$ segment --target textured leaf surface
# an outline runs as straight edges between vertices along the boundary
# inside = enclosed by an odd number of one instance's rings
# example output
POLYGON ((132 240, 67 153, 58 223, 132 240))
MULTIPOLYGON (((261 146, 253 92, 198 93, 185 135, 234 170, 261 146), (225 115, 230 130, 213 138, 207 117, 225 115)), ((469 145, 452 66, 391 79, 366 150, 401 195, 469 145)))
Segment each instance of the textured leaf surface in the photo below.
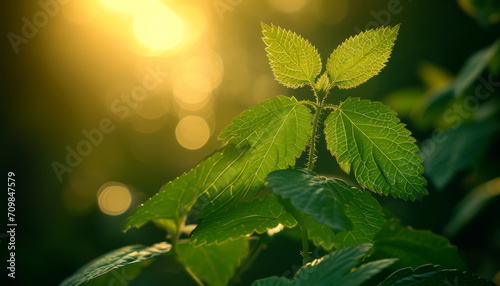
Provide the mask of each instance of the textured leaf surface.
POLYGON ((398 258, 398 260, 393 266, 395 270, 405 267, 411 267, 415 268, 421 265, 428 264, 439 265, 444 268, 460 268, 464 265, 456 247, 451 245, 447 238, 435 234, 429 231, 415 230, 410 227, 402 227, 397 220, 392 220, 374 237, 374 252, 369 259, 374 260, 385 258, 398 258))
POLYGON ((231 207, 226 211, 211 214, 204 219, 195 230, 191 237, 191 243, 196 246, 204 244, 209 245, 215 243, 219 244, 228 240, 234 240, 251 234, 255 232, 262 233, 281 224, 286 227, 294 227, 297 223, 291 214, 287 213, 283 205, 280 204, 276 195, 270 195, 262 199, 256 199, 250 202, 242 202, 231 207))
POLYGON ((314 261, 301 268, 294 278, 293 282, 286 281, 282 278, 274 277, 257 281, 252 284, 254 286, 268 286, 273 285, 278 286, 293 285, 297 286, 314 285, 359 286, 369 279, 391 264, 394 260, 390 259, 386 259, 362 265, 361 267, 357 267, 360 263, 359 261, 366 255, 372 244, 361 244, 340 250, 327 255, 320 259, 314 261), (354 271, 351 270, 356 267, 354 271))
POLYGON ((417 153, 418 149, 414 138, 410 136, 410 132, 400 123, 394 111, 378 102, 373 102, 356 98, 349 98, 327 117, 325 132, 328 147, 340 165, 352 164, 351 169, 360 185, 380 194, 389 194, 396 198, 400 198, 413 200, 418 199, 427 194, 426 186, 427 182, 422 176, 423 168, 421 164, 422 160, 417 153))
POLYGON ((334 51, 330 56, 327 63, 327 70, 330 76, 332 84, 340 88, 353 88, 365 82, 372 77, 378 74, 385 65, 390 55, 399 30, 399 25, 393 27, 389 27, 366 31, 348 39, 334 51))
POLYGON ((312 127, 312 116, 308 108, 298 103, 296 99, 279 96, 260 103, 244 112, 234 119, 232 123, 221 132, 219 138, 239 146, 250 146, 250 155, 244 159, 246 169, 241 178, 237 178, 235 185, 222 191, 207 192, 204 199, 207 203, 198 216, 205 217, 211 213, 225 208, 228 203, 237 199, 254 196, 264 185, 264 180, 268 173, 277 169, 282 169, 295 165, 295 161, 304 151, 310 139, 312 127), (242 187, 236 186, 238 182, 243 182, 242 187))
POLYGON ((308 83, 314 84, 316 76, 320 73, 322 67, 319 54, 315 47, 306 40, 294 33, 273 25, 269 26, 262 23, 262 31, 264 36, 263 40, 267 46, 266 50, 276 79, 285 86, 296 88, 308 83))
POLYGON ((85 265, 75 273, 62 282, 60 286, 67 286, 80 285, 81 283, 85 283, 97 277, 107 273, 113 270, 130 264, 142 262, 154 258, 171 250, 171 245, 164 242, 147 247, 138 245, 124 247, 108 253, 85 265))
POLYGON ((296 98, 279 97, 265 101, 241 114, 222 132, 221 136, 230 142, 224 147, 202 162, 199 166, 164 186, 159 193, 134 210, 125 222, 124 230, 134 227, 139 227, 151 220, 160 220, 170 233, 175 234, 180 226, 183 219, 191 209, 197 199, 199 204, 205 205, 198 216, 204 217, 213 212, 226 208, 243 197, 252 197, 263 187, 264 179, 270 171, 295 165, 295 160, 305 149, 310 137, 312 116, 308 108, 298 103, 296 98))
POLYGON ((247 241, 243 238, 233 241, 229 241, 223 244, 217 245, 194 247, 192 243, 186 244, 179 244, 176 249, 179 259, 186 269, 192 273, 197 277, 212 286, 227 285, 229 280, 235 274, 235 269, 239 266, 241 261, 247 254, 247 241))
POLYGON ((286 199, 291 199, 291 203, 300 211, 312 216, 315 220, 331 227, 336 232, 352 228, 352 223, 345 214, 344 205, 342 204, 340 192, 349 192, 351 187, 339 180, 329 180, 323 177, 318 177, 314 172, 303 169, 288 169, 275 171, 269 174, 267 178, 268 186, 275 193, 286 199))
POLYGON ((251 154, 249 147, 237 148, 231 144, 214 153, 209 159, 202 161, 199 166, 162 187, 159 193, 158 193, 143 204, 136 208, 126 220, 124 226, 125 231, 132 227, 140 227, 150 220, 161 220, 162 225, 167 226, 167 230, 172 234, 176 234, 185 215, 189 212, 199 196, 203 193, 217 193, 236 188, 241 188, 245 183, 244 179, 248 179, 251 175, 244 173, 247 168, 247 161, 251 154))
POLYGON ((384 280, 379 286, 385 286, 400 285, 400 283, 405 283, 408 281, 414 282, 431 276, 438 272, 439 266, 435 266, 431 264, 426 264, 428 265, 423 265, 414 269, 410 267, 405 268, 397 270, 384 280))
POLYGON ((485 122, 477 122, 460 125, 455 129, 451 129, 447 130, 440 135, 440 140, 427 139, 422 146, 426 146, 425 153, 425 159, 423 164, 428 174, 430 181, 439 189, 444 188, 457 173, 465 168, 488 147, 492 137, 500 130, 500 125, 495 121, 489 121, 485 122))
POLYGON ((369 192, 358 190, 349 186, 345 182, 335 179, 329 179, 322 177, 318 177, 314 172, 302 169, 289 169, 285 170, 280 170, 270 173, 266 180, 269 182, 268 187, 284 198, 290 198, 293 206, 299 210, 311 216, 317 221, 326 224, 331 227, 335 225, 335 229, 340 230, 333 239, 334 247, 339 248, 343 248, 348 246, 372 241, 373 236, 384 226, 386 221, 377 200, 373 198, 369 192), (348 222, 339 224, 337 220, 339 216, 348 222), (347 225, 350 229, 342 228, 347 225))

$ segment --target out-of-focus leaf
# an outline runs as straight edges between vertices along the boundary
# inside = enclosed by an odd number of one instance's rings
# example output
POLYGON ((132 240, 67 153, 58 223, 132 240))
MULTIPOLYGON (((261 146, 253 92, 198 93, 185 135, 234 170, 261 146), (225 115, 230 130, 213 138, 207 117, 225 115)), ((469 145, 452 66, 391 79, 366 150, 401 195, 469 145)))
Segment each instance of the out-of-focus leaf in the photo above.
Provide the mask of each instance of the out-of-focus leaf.
POLYGON ((395 272, 380 284, 378 286, 456 286, 494 286, 493 283, 474 275, 461 270, 452 270, 448 269, 437 271, 437 266, 425 265, 414 270, 414 272, 409 268, 402 269, 395 272))
POLYGON ((286 227, 292 228, 298 223, 291 214, 286 212, 284 206, 279 203, 276 195, 272 194, 262 199, 256 199, 250 202, 241 202, 224 211, 212 214, 203 219, 191 236, 191 242, 195 247, 205 244, 210 245, 214 243, 220 244, 228 240, 236 240, 251 234, 255 232, 262 233, 269 229, 275 228, 280 224, 286 227))
POLYGON ((352 169, 356 178, 360 185, 384 196, 389 194, 396 198, 400 198, 414 200, 428 194, 426 187, 427 183, 422 174, 424 169, 421 164, 422 159, 417 153, 418 149, 414 138, 410 136, 411 132, 405 129, 405 125, 401 124, 394 111, 379 102, 374 102, 357 98, 349 98, 337 107, 327 118, 325 122, 325 134, 328 148, 336 158, 339 164, 352 164, 352 169))
POLYGON ((472 17, 476 18, 476 19, 481 26, 487 27, 492 24, 498 23, 500 20, 500 3, 496 0, 457 0, 463 10, 472 17))
POLYGON ((327 62, 327 70, 331 80, 332 85, 336 86, 342 89, 353 88, 365 82, 372 77, 378 74, 385 65, 390 55, 399 30, 399 25, 392 27, 383 27, 378 29, 366 31, 348 39, 333 51, 327 62))
POLYGON ((340 250, 334 252, 312 262, 301 268, 295 276, 293 282, 277 277, 272 277, 254 282, 251 286, 268 286, 273 285, 280 286, 293 285, 297 286, 316 285, 356 286, 360 285, 393 263, 395 259, 385 259, 364 264, 358 267, 360 261, 367 253, 370 250, 371 244, 361 244, 340 250))
POLYGON ((430 180, 438 189, 444 188, 454 176, 459 171, 467 167, 471 161, 484 151, 488 145, 492 136, 500 129, 500 125, 494 121, 486 121, 484 122, 477 122, 460 125, 454 129, 447 130, 440 135, 438 140, 432 137, 422 143, 422 157, 425 158, 423 164, 430 180))
POLYGON ((247 254, 247 243, 245 237, 234 241, 228 241, 222 244, 217 244, 206 246, 194 247, 192 243, 178 244, 176 250, 179 260, 184 266, 186 270, 199 279, 206 282, 212 286, 222 286, 226 285, 235 272, 235 269, 239 266, 241 261, 247 254))
POLYGON ((497 53, 499 45, 499 40, 492 44, 492 45, 482 49, 473 54, 468 58, 463 66, 460 71, 455 81, 454 88, 454 92, 455 96, 459 96, 463 94, 470 85, 479 77, 495 54, 497 53))
POLYGON ((59 286, 74 286, 86 283, 95 278, 105 274, 115 269, 123 267, 127 265, 141 262, 152 259, 171 250, 172 246, 165 242, 160 243, 147 247, 140 245, 126 246, 108 253, 96 259, 85 265, 72 275, 63 281, 59 286))
POLYGON ((405 89, 398 90, 388 95, 384 99, 384 103, 389 106, 396 111, 399 116, 408 118, 412 116, 421 106, 423 102, 424 98, 424 91, 420 88, 407 88, 405 89))
POLYGON ((266 180, 269 182, 268 187, 281 196, 286 199, 290 199, 293 206, 300 211, 312 216, 316 221, 324 223, 330 226, 336 225, 335 229, 340 230, 333 238, 334 247, 338 249, 366 242, 371 242, 374 235, 382 228, 386 221, 377 200, 367 191, 359 190, 348 185, 344 182, 336 179, 329 179, 317 176, 314 172, 302 169, 289 169, 285 170, 280 170, 270 173, 266 180), (341 230, 346 224, 339 224, 335 221, 338 217, 338 211, 352 224, 352 228, 341 230))
POLYGON ((444 228, 443 232, 446 236, 451 237, 455 235, 475 217, 480 211, 484 209, 493 198, 500 196, 500 178, 496 178, 477 187, 469 193, 456 205, 454 214, 449 223, 444 228))
POLYGON ((306 40, 293 32, 282 29, 273 25, 269 26, 262 22, 262 31, 264 36, 263 40, 267 46, 266 51, 267 51, 271 66, 277 81, 288 87, 296 88, 302 86, 307 83, 314 84, 316 76, 320 73, 322 67, 320 57, 317 49, 306 40))
POLYGON ((410 227, 402 227, 397 220, 390 220, 387 224, 374 238, 374 252, 369 258, 369 260, 376 260, 386 258, 399 258, 391 268, 395 270, 406 267, 411 267, 415 268, 425 264, 430 264, 439 265, 445 268, 461 268, 464 264, 462 259, 458 253, 457 247, 451 245, 447 238, 435 234, 429 231, 415 230, 410 227))

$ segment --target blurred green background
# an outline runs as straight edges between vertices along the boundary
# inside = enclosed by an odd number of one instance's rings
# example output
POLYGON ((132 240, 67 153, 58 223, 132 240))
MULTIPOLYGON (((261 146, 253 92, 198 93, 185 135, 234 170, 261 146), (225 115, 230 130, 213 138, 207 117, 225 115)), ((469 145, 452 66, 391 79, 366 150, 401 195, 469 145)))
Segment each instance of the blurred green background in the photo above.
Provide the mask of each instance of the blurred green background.
MULTIPOLYGON (((202 158, 221 145, 216 136, 237 114, 263 100, 282 94, 299 98, 312 98, 309 89, 287 89, 274 81, 261 38, 261 22, 278 25, 302 35, 318 48, 324 62, 334 48, 347 38, 367 29, 401 23, 400 34, 389 62, 379 75, 354 90, 334 90, 328 99, 333 103, 350 96, 382 101, 396 110, 420 144, 427 141, 424 166, 436 171, 428 187, 430 194, 421 202, 407 203, 377 195, 377 199, 405 224, 447 235, 462 253, 472 272, 492 280, 500 270, 500 217, 499 213, 500 173, 498 147, 499 100, 498 49, 490 47, 491 55, 481 55, 487 63, 473 66, 477 75, 460 94, 450 96, 450 86, 462 81, 456 79, 467 60, 474 53, 493 44, 500 34, 498 1, 324 0, 269 0, 161 1, 67 0, 3 1, 2 16, 2 74, 1 78, 3 139, 1 143, 3 175, 10 171, 16 173, 16 255, 17 285, 55 285, 87 262, 108 251, 126 245, 138 243, 148 245, 165 239, 165 234, 152 225, 122 233, 121 224, 131 210, 157 192, 162 185, 194 167, 202 158), (491 82, 491 96, 475 104, 458 119, 452 104, 463 101, 478 88, 478 76, 491 82), (462 219, 459 226, 449 224, 471 200, 479 205, 469 220, 462 219), (443 148, 439 150, 439 130, 455 130, 443 148), (451 109, 455 117, 447 121, 444 114, 451 109), (454 154, 459 156, 452 162, 448 160, 454 154)), ((294 272, 291 265, 300 263, 299 243, 288 234, 276 238, 243 278, 242 286, 258 278, 294 272)), ((174 261, 166 257, 156 261, 132 283, 139 285, 188 285, 192 282, 174 261)), ((345 177, 329 153, 319 153, 318 173, 345 177)), ((6 239, 1 236, 2 262, 7 258, 6 239)), ((319 150, 327 150, 320 143, 319 150)))

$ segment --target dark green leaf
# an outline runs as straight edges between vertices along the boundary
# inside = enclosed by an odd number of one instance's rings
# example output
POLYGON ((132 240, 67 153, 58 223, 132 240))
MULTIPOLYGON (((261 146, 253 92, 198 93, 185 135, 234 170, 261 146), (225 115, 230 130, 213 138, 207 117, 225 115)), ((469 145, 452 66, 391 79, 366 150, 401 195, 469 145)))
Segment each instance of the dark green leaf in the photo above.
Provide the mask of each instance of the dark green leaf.
POLYGON ((452 218, 444 228, 443 232, 446 236, 451 237, 455 235, 465 226, 477 216, 481 211, 485 209, 490 202, 496 197, 500 196, 500 176, 475 188, 464 197, 456 206, 452 218))
POLYGON ((391 267, 395 270, 406 267, 411 267, 415 268, 421 265, 428 264, 440 265, 445 268, 461 268, 464 264, 462 259, 458 253, 457 247, 451 245, 447 238, 435 234, 429 231, 415 230, 410 227, 402 227, 397 220, 392 220, 374 237, 374 253, 370 256, 369 260, 376 260, 386 258, 398 258, 398 261, 391 267))
POLYGON ((339 248, 343 248, 349 246, 372 241, 373 236, 379 231, 386 222, 380 206, 370 193, 351 187, 341 180, 319 177, 313 172, 301 169, 288 169, 286 170, 280 170, 270 173, 266 180, 269 182, 268 187, 284 198, 290 198, 292 205, 300 211, 312 216, 316 221, 326 224, 331 227, 336 225, 335 229, 340 230, 333 238, 334 247, 339 248), (337 220, 339 216, 343 217, 340 224, 337 220), (341 229, 347 225, 353 229, 341 229))
POLYGON ((320 73, 322 67, 320 57, 316 48, 307 41, 293 32, 282 29, 273 25, 269 26, 262 22, 262 31, 264 36, 263 40, 267 46, 268 57, 270 61, 272 69, 277 80, 284 85, 289 87, 296 88, 302 86, 307 83, 314 84, 316 76, 320 73))
POLYGON ((352 227, 352 222, 346 217, 342 202, 340 200, 340 192, 349 192, 351 187, 339 180, 329 180, 323 177, 318 177, 314 172, 303 169, 288 169, 271 172, 266 179, 269 182, 268 187, 281 196, 286 199, 291 199, 291 203, 300 211, 312 216, 317 222, 325 224, 329 226, 335 231, 350 230, 352 227))
POLYGON ((455 97, 456 96, 462 95, 466 90, 481 74, 487 66, 490 61, 496 53, 498 49, 499 45, 499 41, 497 41, 490 46, 483 49, 475 53, 469 57, 460 71, 455 81, 454 88, 455 97))
POLYGON ((241 261, 247 254, 247 243, 245 238, 232 241, 228 241, 220 245, 216 244, 207 246, 194 247, 192 243, 186 244, 178 244, 176 250, 180 262, 185 266, 186 270, 199 279, 208 283, 208 285, 215 286, 219 285, 223 286, 227 284, 230 279, 234 274, 241 261))
POLYGON ((422 143, 422 155, 425 159, 423 163, 430 180, 439 190, 445 187, 455 174, 469 165, 471 161, 483 152, 489 144, 491 137, 500 129, 500 125, 494 121, 481 122, 464 124, 448 130, 439 135, 439 141, 432 137, 422 143))
POLYGON ((331 227, 324 224, 319 223, 312 218, 311 216, 307 216, 305 223, 307 227, 308 235, 309 239, 312 240, 315 246, 320 246, 327 250, 331 250, 334 247, 335 241, 334 242, 335 235, 331 227))
POLYGON ((394 273, 381 283, 379 286, 484 286, 494 286, 493 283, 472 274, 459 270, 449 270, 449 269, 437 271, 437 266, 425 265, 418 268, 413 271, 411 268, 407 268, 399 270, 394 273))
POLYGON ((341 166, 350 165, 356 178, 360 185, 380 194, 389 194, 393 197, 414 200, 420 198, 428 193, 425 187, 427 183, 422 175, 423 169, 420 156, 417 154, 418 148, 411 134, 399 120, 394 112, 389 107, 377 102, 355 98, 350 98, 343 102, 328 117, 325 122, 325 129, 327 145, 341 166))
POLYGON ((405 281, 418 281, 424 279, 433 275, 438 271, 439 266, 436 266, 429 264, 423 265, 414 269, 410 267, 400 269, 393 273, 382 282, 379 286, 390 286, 395 285, 393 286, 399 285, 405 281))
POLYGON ((257 281, 252 284, 254 286, 280 286, 293 285, 297 286, 316 285, 357 286, 362 284, 395 261, 391 258, 365 264, 359 267, 360 261, 367 253, 370 250, 371 244, 361 244, 334 252, 312 262, 301 268, 295 277, 293 282, 288 282, 283 278, 273 277, 257 281))
POLYGON ((195 230, 191 237, 191 243, 197 246, 205 244, 210 245, 214 243, 219 244, 228 240, 233 240, 253 234, 255 232, 262 233, 269 229, 275 228, 280 224, 286 227, 294 227, 297 223, 291 214, 287 213, 283 205, 280 204, 276 195, 270 195, 262 199, 256 199, 250 202, 241 202, 232 206, 225 211, 214 213, 206 217, 195 230))
POLYGON ((168 252, 171 250, 171 245, 165 242, 158 243, 149 247, 139 245, 127 246, 108 253, 100 257, 85 265, 76 272, 61 283, 61 286, 75 286, 84 283, 118 268, 131 264, 138 263, 155 258, 155 257, 168 252))
POLYGON ((334 51, 330 56, 327 63, 327 70, 330 76, 332 84, 340 88, 353 88, 365 82, 372 77, 378 74, 385 65, 390 55, 399 30, 399 24, 394 27, 384 27, 374 30, 363 32, 347 40, 334 51))

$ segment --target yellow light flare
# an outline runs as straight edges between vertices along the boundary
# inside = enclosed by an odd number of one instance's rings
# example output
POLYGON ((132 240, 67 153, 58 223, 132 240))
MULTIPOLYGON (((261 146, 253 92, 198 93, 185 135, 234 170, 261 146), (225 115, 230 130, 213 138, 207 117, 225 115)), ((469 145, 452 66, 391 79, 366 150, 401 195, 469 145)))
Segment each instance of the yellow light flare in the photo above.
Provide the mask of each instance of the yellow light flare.
POLYGON ((135 13, 133 26, 135 35, 138 40, 154 51, 166 51, 174 48, 180 44, 184 36, 184 30, 182 22, 180 18, 166 6, 158 2, 151 0, 143 1, 137 8, 135 13))
POLYGON ((109 8, 115 11, 122 12, 131 13, 135 13, 135 12, 140 5, 141 5, 143 1, 139 0, 101 0, 101 4, 102 3, 109 8))
POLYGON ((130 206, 132 200, 130 192, 126 186, 120 183, 116 182, 108 182, 101 186, 97 194, 99 207, 102 212, 109 215, 119 215, 125 212, 130 206))
POLYGON ((308 0, 292 0, 294 1, 286 0, 268 0, 269 4, 275 9, 282 12, 287 13, 294 13, 299 11, 306 6, 308 0))
POLYGON ((194 150, 198 149, 204 146, 207 142, 210 136, 210 129, 207 122, 202 117, 190 115, 185 117, 181 119, 176 128, 175 132, 177 140, 181 146, 187 149, 194 150))
POLYGON ((211 94, 212 87, 208 78, 201 73, 191 72, 183 73, 173 86, 173 91, 176 101, 181 107, 185 109, 194 111, 203 108, 207 104, 211 94))

